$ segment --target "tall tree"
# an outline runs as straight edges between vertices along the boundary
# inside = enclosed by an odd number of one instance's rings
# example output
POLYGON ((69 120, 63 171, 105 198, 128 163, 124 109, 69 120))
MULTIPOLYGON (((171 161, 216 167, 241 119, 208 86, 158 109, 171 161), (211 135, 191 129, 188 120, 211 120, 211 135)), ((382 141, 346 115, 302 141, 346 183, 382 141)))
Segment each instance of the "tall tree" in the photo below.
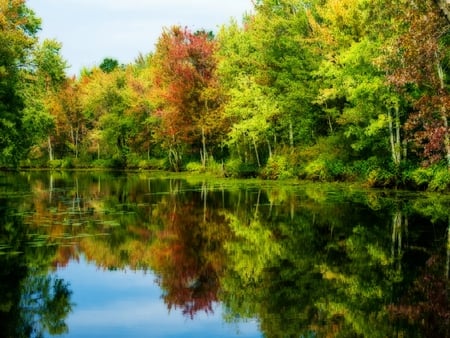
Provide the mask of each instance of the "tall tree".
POLYGON ((22 123, 22 117, 24 104, 21 92, 21 83, 25 81, 22 70, 30 65, 28 56, 36 42, 36 34, 40 27, 40 21, 30 9, 26 5, 25 0, 11 0, 13 1, 1 0, 0 5, 0 121, 0 166, 8 166, 16 164, 23 154, 29 143, 29 139, 24 130, 22 123))
POLYGON ((317 6, 315 15, 311 17, 311 24, 316 36, 317 53, 324 56, 323 60, 317 75, 322 82, 316 101, 321 106, 329 126, 329 133, 338 135, 341 145, 350 144, 352 148, 345 150, 355 158, 367 160, 370 156, 376 158, 379 165, 391 157, 391 162, 398 166, 401 160, 401 136, 400 132, 401 122, 401 98, 390 89, 385 80, 386 73, 379 64, 383 54, 383 46, 391 33, 392 27, 389 19, 381 9, 385 5, 383 0, 373 4, 363 0, 347 0, 343 1, 329 0, 322 5, 317 6))
MULTIPOLYGON (((306 42, 310 33, 305 7, 303 1, 289 0, 281 1, 256 1, 255 6, 255 13, 245 18, 242 28, 235 21, 220 31, 218 38, 220 45, 218 56, 219 63, 218 68, 223 88, 227 94, 226 111, 232 112, 233 131, 230 135, 232 143, 245 150, 247 142, 255 151, 255 159, 259 166, 264 162, 258 154, 258 149, 263 150, 265 159, 287 145, 292 153, 295 145, 309 144, 314 138, 314 131, 317 121, 314 117, 314 106, 313 101, 315 89, 312 73, 317 64, 306 42), (236 133, 239 129, 243 131, 240 143, 236 143, 236 133), (248 124, 251 119, 258 123, 249 128, 248 124), (248 128, 250 137, 245 137, 245 132, 248 128), (255 137, 255 132, 258 128, 258 138, 255 137), (249 104, 253 98, 253 104, 249 104)), ((240 156, 244 156, 240 149, 240 156)))
POLYGON ((392 63, 393 67, 389 79, 392 84, 413 104, 414 112, 409 117, 405 127, 408 131, 415 150, 423 160, 425 164, 436 162, 445 159, 450 170, 450 149, 449 126, 448 120, 450 116, 450 93, 448 89, 448 71, 446 67, 450 58, 450 40, 449 21, 445 14, 435 1, 428 0, 418 3, 414 1, 405 3, 400 9, 406 23, 398 39, 392 54, 392 63))
POLYGON ((211 112, 215 111, 218 102, 205 93, 213 80, 215 65, 213 54, 215 47, 215 42, 211 33, 200 31, 194 33, 187 29, 175 26, 169 29, 164 30, 156 46, 156 50, 152 61, 154 81, 154 96, 157 110, 161 119, 161 128, 159 132, 159 137, 169 156, 169 161, 173 169, 177 171, 181 169, 184 147, 202 144, 201 150, 205 153, 208 121, 211 112))
POLYGON ((59 131, 57 127, 61 124, 60 117, 60 106, 58 98, 61 88, 66 80, 66 76, 65 71, 68 65, 61 55, 62 44, 54 40, 44 40, 41 44, 37 45, 31 56, 32 67, 28 75, 30 80, 26 84, 24 92, 25 102, 26 106, 24 111, 23 122, 28 134, 32 137, 32 141, 34 145, 41 145, 44 139, 47 147, 49 160, 53 160, 54 156, 54 144, 56 135, 59 131))

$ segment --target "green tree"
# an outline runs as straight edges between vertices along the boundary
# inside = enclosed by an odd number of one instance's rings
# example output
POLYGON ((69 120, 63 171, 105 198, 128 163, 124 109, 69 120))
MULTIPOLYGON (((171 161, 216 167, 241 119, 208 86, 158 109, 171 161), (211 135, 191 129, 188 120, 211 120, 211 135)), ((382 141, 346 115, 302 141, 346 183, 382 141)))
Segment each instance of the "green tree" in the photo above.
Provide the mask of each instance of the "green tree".
POLYGON ((135 123, 134 116, 129 111, 131 104, 129 86, 124 68, 119 68, 109 73, 105 73, 99 69, 95 69, 82 80, 82 96, 81 100, 83 107, 85 118, 91 123, 92 127, 89 134, 88 139, 95 144, 97 158, 106 157, 113 160, 112 166, 122 167, 126 166, 127 156, 130 151, 130 140, 136 134, 136 129, 140 127, 138 123, 135 123))
POLYGON ((312 74, 318 64, 307 43, 310 33, 306 8, 302 1, 257 1, 255 8, 255 14, 245 17, 242 28, 234 21, 227 27, 223 27, 218 36, 220 48, 217 53, 218 63, 218 72, 223 90, 226 94, 225 109, 233 126, 229 135, 232 154, 245 162, 252 162, 261 168, 275 154, 293 155, 295 146, 309 146, 314 139, 319 119, 314 116, 315 108, 314 100, 316 88, 312 74), (248 156, 253 152, 254 156, 248 156))
POLYGON ((335 142, 334 147, 350 144, 351 148, 344 148, 346 155, 345 161, 366 160, 372 157, 379 167, 386 162, 399 166, 402 156, 401 148, 402 144, 401 123, 406 118, 401 114, 403 106, 401 97, 394 92, 386 82, 386 72, 379 64, 384 55, 384 46, 396 31, 389 18, 392 7, 382 1, 372 4, 363 0, 352 0, 340 1, 330 0, 316 7, 315 15, 310 20, 316 39, 315 44, 320 47, 315 51, 324 56, 319 69, 316 74, 321 81, 321 85, 315 101, 321 106, 329 127, 329 134, 338 136, 340 145, 335 142))
POLYGON ((102 71, 106 73, 110 73, 115 70, 119 66, 119 62, 115 59, 111 58, 105 58, 99 66, 99 67, 102 71))
POLYGON ((44 40, 41 44, 37 45, 30 57, 33 65, 28 74, 30 81, 25 84, 24 89, 25 106, 23 120, 24 127, 32 139, 32 145, 41 146, 45 140, 49 160, 54 160, 55 147, 54 143, 58 141, 58 134, 61 134, 58 127, 61 126, 61 116, 59 107, 63 109, 59 103, 58 105, 60 93, 66 80, 65 70, 67 69, 67 64, 60 54, 62 45, 55 40, 44 40))
POLYGON ((9 166, 17 164, 20 159, 29 145, 29 135, 25 132, 22 121, 24 104, 23 100, 21 84, 27 80, 22 70, 30 66, 29 61, 30 54, 36 42, 36 34, 40 27, 40 21, 31 10, 27 7, 24 0, 5 1, 5 0, 0 2, 0 43, 0 156, 0 166, 9 166))

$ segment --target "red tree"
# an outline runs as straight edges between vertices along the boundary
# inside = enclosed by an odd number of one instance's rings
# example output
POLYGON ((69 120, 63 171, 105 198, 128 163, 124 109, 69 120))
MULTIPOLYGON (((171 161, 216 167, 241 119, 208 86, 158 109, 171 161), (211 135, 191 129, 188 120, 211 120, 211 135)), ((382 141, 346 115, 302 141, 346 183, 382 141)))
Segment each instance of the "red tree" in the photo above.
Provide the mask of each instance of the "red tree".
POLYGON ((423 159, 425 164, 434 163, 446 157, 450 169, 450 146, 449 141, 448 118, 450 114, 450 94, 445 83, 445 76, 442 64, 448 56, 448 46, 445 42, 446 35, 448 41, 448 20, 435 1, 428 0, 416 4, 406 3, 406 7, 402 13, 403 20, 407 19, 404 32, 400 35, 397 41, 394 69, 389 79, 391 83, 404 92, 409 92, 413 104, 414 112, 410 115, 405 127, 416 150, 423 159))
POLYGON ((164 147, 169 153, 169 159, 174 169, 179 171, 184 147, 200 143, 202 133, 204 137, 204 125, 208 115, 217 107, 217 102, 206 94, 214 82, 215 61, 213 55, 216 44, 211 33, 201 31, 193 33, 186 28, 174 27, 163 32, 157 44, 153 62, 154 99, 157 103, 158 114, 161 119, 161 128, 158 135, 164 147))

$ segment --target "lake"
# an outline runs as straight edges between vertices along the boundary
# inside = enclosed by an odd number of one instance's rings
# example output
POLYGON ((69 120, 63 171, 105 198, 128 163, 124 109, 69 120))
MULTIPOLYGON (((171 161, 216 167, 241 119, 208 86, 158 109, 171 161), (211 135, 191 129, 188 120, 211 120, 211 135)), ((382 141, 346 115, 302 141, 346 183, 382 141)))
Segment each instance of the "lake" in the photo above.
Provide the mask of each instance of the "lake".
POLYGON ((445 195, 383 190, 367 190, 354 186, 338 184, 220 180, 189 176, 123 172, 61 172, 31 171, 0 174, 0 330, 2 337, 369 337, 450 337, 449 282, 450 232, 450 196, 445 195))

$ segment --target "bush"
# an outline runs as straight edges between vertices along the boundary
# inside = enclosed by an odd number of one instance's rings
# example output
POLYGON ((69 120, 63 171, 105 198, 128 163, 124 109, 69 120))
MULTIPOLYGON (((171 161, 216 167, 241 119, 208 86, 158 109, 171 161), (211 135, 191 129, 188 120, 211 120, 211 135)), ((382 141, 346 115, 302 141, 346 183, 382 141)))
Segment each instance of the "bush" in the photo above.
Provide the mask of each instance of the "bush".
POLYGON ((227 177, 241 178, 256 177, 258 172, 256 165, 242 162, 240 159, 235 158, 233 159, 229 159, 225 164, 224 170, 227 177))
POLYGON ((283 179, 292 178, 294 175, 294 170, 287 157, 282 155, 276 155, 271 157, 270 157, 264 169, 262 170, 261 175, 263 178, 270 179, 283 179))
POLYGON ((128 153, 126 156, 126 164, 127 168, 134 169, 139 167, 139 164, 141 160, 139 156, 137 154, 133 153, 128 153))
POLYGON ((366 180, 366 184, 370 187, 392 187, 396 185, 396 177, 395 173, 392 172, 381 168, 378 168, 371 170, 368 175, 366 180))
POLYGON ((327 158, 322 156, 307 164, 304 169, 303 172, 305 178, 315 181, 322 181, 343 180, 347 175, 347 169, 343 162, 337 159, 333 158, 327 158))
POLYGON ((95 159, 91 164, 92 167, 97 168, 114 168, 114 164, 112 159, 95 159))
POLYGON ((429 184, 432 179, 433 175, 433 169, 431 168, 418 168, 406 174, 408 182, 409 181, 411 181, 414 188, 423 189, 427 189, 429 184))
POLYGON ((163 170, 167 168, 166 164, 166 160, 164 159, 150 158, 152 159, 146 160, 141 160, 138 165, 139 169, 156 170, 163 170))
POLYGON ((450 172, 446 165, 437 165, 429 167, 422 167, 411 170, 405 173, 406 179, 411 186, 416 189, 428 190, 433 191, 439 191, 441 192, 450 190, 450 172))
POLYGON ((437 168, 428 186, 429 190, 436 191, 446 191, 450 190, 450 170, 446 167, 440 167, 438 168, 437 168))
POLYGON ((308 163, 304 169, 304 172, 306 176, 306 178, 315 181, 319 180, 320 181, 325 181, 329 179, 327 171, 325 162, 323 159, 319 158, 308 163))
POLYGON ((352 166, 352 170, 354 174, 360 178, 367 178, 369 175, 373 170, 377 170, 380 166, 379 160, 375 157, 371 157, 367 159, 355 161, 352 166))
POLYGON ((186 166, 186 170, 190 172, 194 172, 201 173, 206 171, 206 169, 201 163, 197 162, 188 162, 186 166))
POLYGON ((61 167, 66 169, 70 169, 75 167, 76 162, 75 159, 74 159, 70 157, 65 157, 61 162, 61 167))
POLYGON ((49 168, 54 169, 63 167, 62 166, 62 160, 49 160, 48 163, 49 168))
POLYGON ((207 165, 207 172, 208 172, 216 176, 224 176, 224 166, 223 162, 216 162, 212 156, 208 158, 207 165))
POLYGON ((335 180, 344 180, 348 175, 347 168, 341 160, 339 160, 334 159, 334 160, 325 162, 328 173, 331 178, 335 180))

